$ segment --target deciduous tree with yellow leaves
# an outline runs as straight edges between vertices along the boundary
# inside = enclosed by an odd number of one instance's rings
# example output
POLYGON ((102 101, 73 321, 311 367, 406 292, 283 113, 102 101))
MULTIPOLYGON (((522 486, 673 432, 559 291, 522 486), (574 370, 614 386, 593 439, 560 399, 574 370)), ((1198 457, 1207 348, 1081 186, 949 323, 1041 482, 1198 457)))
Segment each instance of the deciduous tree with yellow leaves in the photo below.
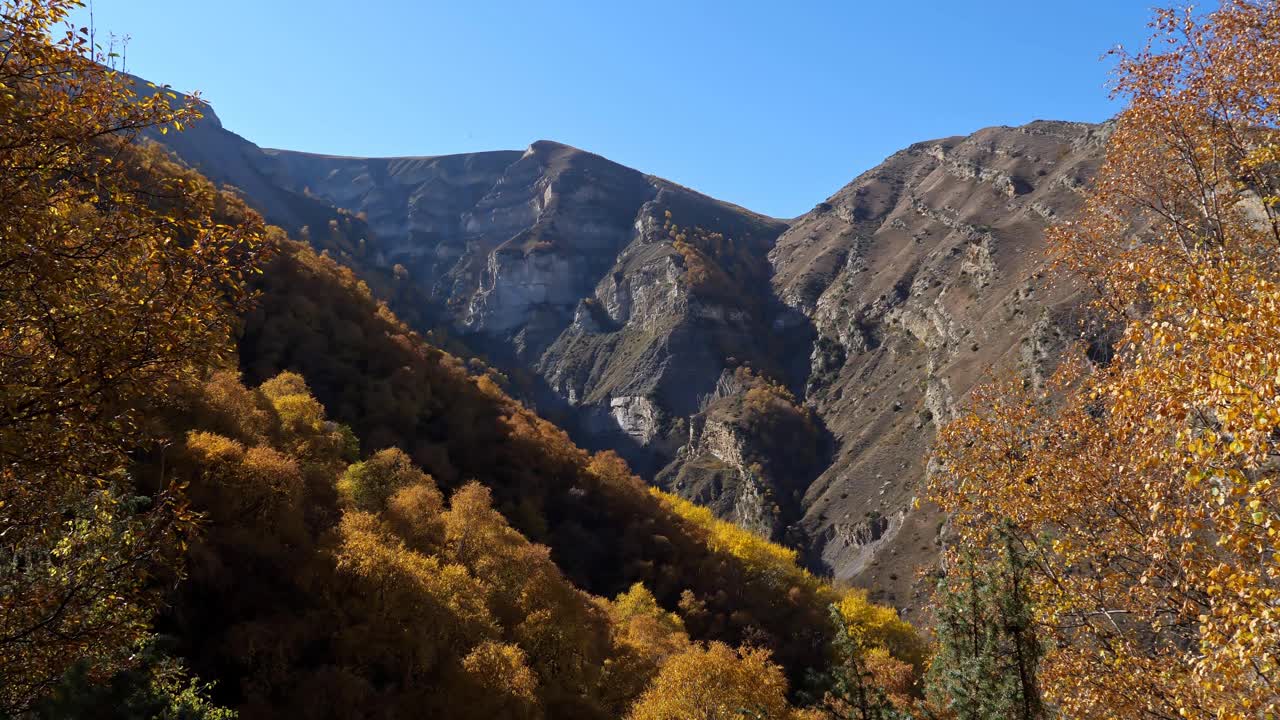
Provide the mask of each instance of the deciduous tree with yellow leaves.
POLYGON ((1030 597, 1048 645, 1042 676, 1047 701, 1067 718, 1259 718, 1280 714, 1280 506, 1276 485, 1280 452, 1280 73, 1280 4, 1270 0, 1227 0, 1205 17, 1189 11, 1158 11, 1148 49, 1120 56, 1118 93, 1130 102, 1115 122, 1107 154, 1081 216, 1052 233, 1066 269, 1098 291, 1098 306, 1122 331, 1111 361, 1066 360, 1050 387, 1038 391, 1012 381, 978 391, 971 410, 941 432, 933 495, 952 514, 960 546, 983 547, 1003 519, 1021 544, 1031 575, 1030 597))
POLYGON ((780 668, 770 662, 768 651, 748 649, 737 651, 722 643, 714 642, 706 646, 696 645, 667 660, 649 688, 638 700, 629 716, 630 720, 737 720, 744 718, 779 720, 799 717, 788 704, 786 698, 787 683, 780 668))
POLYGON ((75 662, 92 660, 95 674, 111 673, 125 662, 146 621, 144 580, 171 522, 185 517, 161 484, 147 506, 129 499, 136 493, 124 472, 127 451, 137 446, 136 409, 170 383, 229 353, 235 305, 244 298, 243 281, 259 251, 260 222, 247 221, 232 228, 214 221, 220 199, 210 186, 188 186, 182 176, 158 176, 139 160, 137 141, 146 129, 177 130, 200 115, 197 106, 165 91, 137 93, 131 79, 98 63, 106 59, 84 30, 63 26, 72 0, 16 0, 0 4, 0 316, 0 649, 0 715, 22 710, 75 662))

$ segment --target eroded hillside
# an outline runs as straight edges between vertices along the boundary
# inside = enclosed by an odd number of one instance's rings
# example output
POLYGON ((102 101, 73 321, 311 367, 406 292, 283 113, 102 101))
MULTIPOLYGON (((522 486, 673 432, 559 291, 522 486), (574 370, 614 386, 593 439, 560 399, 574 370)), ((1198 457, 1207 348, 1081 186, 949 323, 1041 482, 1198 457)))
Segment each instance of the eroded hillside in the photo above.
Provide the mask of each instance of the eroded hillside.
POLYGON ((915 572, 936 558, 941 517, 927 506, 914 510, 935 430, 977 382, 992 373, 1016 372, 1038 383, 1066 344, 1095 331, 1084 324, 1078 290, 1067 282, 1050 283, 1044 231, 1050 223, 1070 217, 1082 205, 1081 193, 1101 160, 1108 127, 1064 122, 1038 122, 1018 128, 988 128, 972 135, 919 143, 894 155, 797 220, 771 251, 777 296, 812 320, 817 331, 805 399, 837 439, 831 464, 806 490, 802 525, 824 564, 837 576, 873 586, 888 600, 909 607, 915 572))

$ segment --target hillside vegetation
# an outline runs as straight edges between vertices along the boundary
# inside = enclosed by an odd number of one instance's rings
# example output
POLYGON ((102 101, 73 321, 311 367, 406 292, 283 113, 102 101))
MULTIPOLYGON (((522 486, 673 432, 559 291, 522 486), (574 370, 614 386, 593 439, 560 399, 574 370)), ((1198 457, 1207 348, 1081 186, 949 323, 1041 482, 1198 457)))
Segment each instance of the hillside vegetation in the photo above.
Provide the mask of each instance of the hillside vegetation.
POLYGON ((856 675, 861 686, 918 675, 924 655, 909 626, 855 594, 836 590, 796 567, 795 555, 646 488, 613 453, 589 454, 503 393, 498 374, 430 346, 404 326, 348 269, 271 229, 240 202, 141 139, 143 130, 177 132, 198 119, 199 106, 165 90, 139 96, 128 79, 103 66, 81 30, 60 31, 69 2, 5 3, 3 193, 4 411, 0 443, 7 459, 0 494, 4 564, 0 646, 0 708, 7 715, 47 717, 552 717, 793 716, 801 685, 824 697, 837 671, 862 657, 842 654, 834 642, 848 623, 866 623, 868 652, 895 658, 877 674, 856 675))

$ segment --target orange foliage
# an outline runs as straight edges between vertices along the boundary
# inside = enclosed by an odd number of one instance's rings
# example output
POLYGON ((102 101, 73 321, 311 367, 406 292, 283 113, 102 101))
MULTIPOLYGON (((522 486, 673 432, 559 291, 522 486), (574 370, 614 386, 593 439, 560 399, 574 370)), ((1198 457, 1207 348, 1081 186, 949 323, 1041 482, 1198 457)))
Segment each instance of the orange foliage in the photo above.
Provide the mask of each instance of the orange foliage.
POLYGON ((722 643, 715 642, 707 646, 696 645, 666 661, 650 688, 638 699, 629 716, 629 720, 684 720, 690 718, 704 718, 708 720, 737 720, 744 718, 783 720, 794 715, 786 699, 787 682, 780 669, 769 661, 770 655, 767 651, 749 649, 737 652, 722 643))
POLYGON ((1119 91, 1131 100, 1117 124, 1083 216, 1053 233, 1066 263, 1100 290, 1100 305, 1124 330, 1115 359, 1103 367, 1068 361, 1053 386, 1040 393, 1013 383, 991 387, 976 394, 973 409, 942 432, 934 494, 953 513, 962 544, 982 548, 997 520, 1009 518, 1033 570, 1032 600, 1052 638, 1043 671, 1046 695, 1068 717, 1271 717, 1280 711, 1280 564, 1280 498, 1274 459, 1280 451, 1280 217, 1275 213, 1280 181, 1275 152, 1280 142, 1280 7, 1272 2, 1229 0, 1206 18, 1171 11, 1158 13, 1151 49, 1122 57, 1119 91))

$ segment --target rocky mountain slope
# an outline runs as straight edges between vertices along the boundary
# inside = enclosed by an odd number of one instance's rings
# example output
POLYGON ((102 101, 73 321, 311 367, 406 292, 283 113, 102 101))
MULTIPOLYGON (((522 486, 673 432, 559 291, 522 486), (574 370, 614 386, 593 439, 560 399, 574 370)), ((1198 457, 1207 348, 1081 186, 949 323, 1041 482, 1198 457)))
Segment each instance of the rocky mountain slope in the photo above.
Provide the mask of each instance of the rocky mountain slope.
POLYGON ((237 186, 266 216, 352 266, 411 321, 447 328, 512 376, 527 401, 592 448, 615 447, 646 477, 758 532, 805 548, 814 566, 873 589, 877 597, 911 608, 918 572, 937 556, 942 519, 927 506, 914 510, 935 428, 987 372, 1010 370, 1041 380, 1061 347, 1084 331, 1075 288, 1047 284, 1044 228, 1079 207, 1081 190, 1100 160, 1107 127, 1046 121, 921 143, 899 152, 788 225, 565 145, 541 140, 526 149, 435 157, 347 158, 259 148, 220 127, 215 117, 186 133, 161 140, 212 179, 237 186))
POLYGON ((358 159, 269 150, 265 154, 280 165, 293 191, 360 213, 372 231, 368 258, 417 287, 445 312, 452 329, 507 370, 531 370, 537 391, 528 394, 545 411, 558 414, 592 446, 622 447, 639 469, 654 472, 685 439, 675 422, 697 412, 698 399, 713 393, 731 358, 764 360, 758 339, 782 305, 770 303, 767 282, 718 295, 689 286, 689 264, 707 259, 684 245, 700 241, 682 234, 683 225, 713 229, 735 243, 723 260, 709 257, 711 264, 746 261, 761 278, 767 278, 766 253, 786 225, 565 145, 540 140, 521 152, 496 152, 426 158, 358 159))
POLYGON ((1108 126, 1039 121, 1023 127, 986 129, 969 136, 918 143, 892 156, 795 221, 770 253, 776 295, 812 321, 817 332, 804 399, 832 432, 837 450, 828 467, 805 491, 801 524, 824 565, 836 574, 873 587, 888 601, 910 607, 917 572, 936 557, 942 518, 927 506, 915 510, 934 433, 976 383, 993 373, 1015 372, 1040 383, 1066 343, 1098 335, 1082 315, 1079 291, 1068 282, 1050 283, 1044 231, 1051 222, 1070 217, 1081 205, 1080 193, 1100 163, 1108 126))

